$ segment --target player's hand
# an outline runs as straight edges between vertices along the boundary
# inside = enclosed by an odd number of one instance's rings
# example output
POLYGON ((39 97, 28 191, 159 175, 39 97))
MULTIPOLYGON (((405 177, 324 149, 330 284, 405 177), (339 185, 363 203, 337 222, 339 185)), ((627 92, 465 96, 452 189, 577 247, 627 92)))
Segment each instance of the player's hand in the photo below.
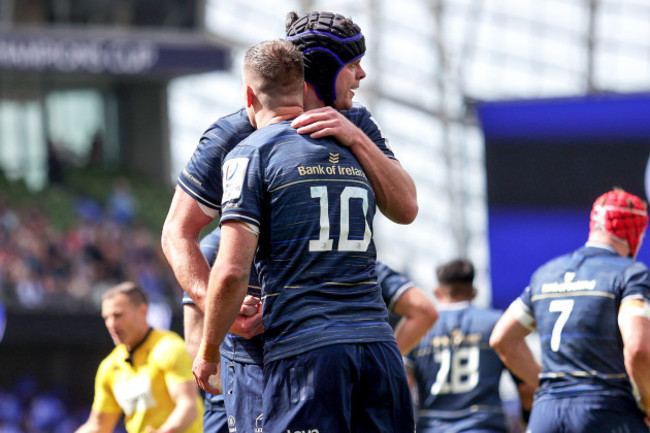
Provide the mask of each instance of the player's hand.
POLYGON ((206 361, 199 356, 197 356, 193 363, 192 371, 197 385, 205 391, 213 395, 222 394, 222 386, 220 378, 220 361, 212 362, 206 361))
POLYGON ((245 316, 249 316, 247 317, 253 316, 258 313, 258 305, 261 304, 261 300, 257 297, 250 295, 246 295, 242 304, 239 314, 245 316))
POLYGON ((298 134, 309 134, 310 138, 316 139, 326 136, 332 136, 337 139, 340 143, 348 147, 353 146, 355 135, 362 131, 348 119, 338 111, 329 106, 307 111, 302 114, 292 121, 291 126, 297 129, 298 134))
MULTIPOLYGON (((248 304, 247 308, 255 309, 253 314, 249 314, 248 310, 246 314, 242 314, 243 304, 239 314, 236 318, 229 331, 231 333, 248 339, 260 334, 264 331, 264 327, 262 319, 262 305, 258 298, 250 297, 257 300, 257 303, 253 305, 248 304)), ((244 303, 247 302, 245 298, 244 303)))

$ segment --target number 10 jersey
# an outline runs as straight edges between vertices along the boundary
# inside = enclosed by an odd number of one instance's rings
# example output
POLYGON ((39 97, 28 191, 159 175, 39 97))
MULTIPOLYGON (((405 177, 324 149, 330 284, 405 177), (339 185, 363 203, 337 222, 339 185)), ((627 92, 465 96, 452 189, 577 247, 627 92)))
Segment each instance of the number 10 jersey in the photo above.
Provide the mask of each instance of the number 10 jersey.
POLYGON ((360 165, 349 149, 330 139, 315 140, 299 135, 289 122, 279 122, 256 131, 229 153, 222 169, 223 180, 222 221, 235 220, 242 221, 259 230, 259 245, 255 260, 262 289, 265 334, 264 361, 269 362, 331 344, 394 341, 392 330, 387 321, 388 313, 379 288, 375 269, 376 253, 372 235, 372 224, 376 208, 374 192, 360 165))

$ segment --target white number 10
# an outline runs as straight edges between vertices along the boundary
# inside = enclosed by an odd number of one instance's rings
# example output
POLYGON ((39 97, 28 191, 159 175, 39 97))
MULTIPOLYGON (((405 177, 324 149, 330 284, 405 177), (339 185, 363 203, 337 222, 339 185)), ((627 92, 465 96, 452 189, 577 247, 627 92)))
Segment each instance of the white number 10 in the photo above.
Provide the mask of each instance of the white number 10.
MULTIPOLYGON (((351 187, 349 186, 344 188, 340 196, 340 233, 338 245, 338 251, 366 251, 370 243, 371 237, 371 231, 368 223, 365 217, 368 211, 368 190, 358 187, 351 187), (361 198, 365 225, 364 236, 362 240, 349 240, 350 200, 354 198, 361 198)), ((333 239, 329 238, 330 232, 328 193, 326 186, 310 187, 311 198, 318 198, 320 201, 320 221, 319 240, 309 240, 309 251, 329 251, 333 249, 333 239)))

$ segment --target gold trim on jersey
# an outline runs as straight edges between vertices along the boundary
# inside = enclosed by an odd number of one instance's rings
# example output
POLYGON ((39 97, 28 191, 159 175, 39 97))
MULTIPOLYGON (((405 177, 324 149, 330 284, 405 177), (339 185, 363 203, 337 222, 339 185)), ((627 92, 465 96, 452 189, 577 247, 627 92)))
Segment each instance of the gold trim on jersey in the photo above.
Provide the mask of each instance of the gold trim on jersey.
POLYGON ((294 185, 302 183, 327 182, 349 182, 358 183, 368 187, 368 183, 361 180, 353 179, 342 179, 316 178, 314 179, 307 179, 299 180, 287 183, 288 184, 281 185, 269 191, 271 194, 277 191, 288 187, 294 185))
POLYGON ((531 302, 543 299, 563 297, 582 296, 591 296, 606 297, 611 299, 615 299, 615 295, 611 293, 600 291, 581 291, 577 292, 551 293, 535 295, 531 297, 531 302))

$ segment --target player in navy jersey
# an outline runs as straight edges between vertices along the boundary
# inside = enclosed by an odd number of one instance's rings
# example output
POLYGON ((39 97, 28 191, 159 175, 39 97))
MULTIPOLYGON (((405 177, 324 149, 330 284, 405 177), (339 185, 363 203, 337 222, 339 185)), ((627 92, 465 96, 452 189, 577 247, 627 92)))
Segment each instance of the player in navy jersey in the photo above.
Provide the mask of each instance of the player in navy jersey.
MULTIPOLYGON (((231 334, 221 346, 222 362, 222 377, 223 391, 227 396, 244 394, 246 397, 240 407, 225 409, 223 394, 212 395, 206 392, 204 424, 205 431, 221 433, 228 431, 226 413, 230 413, 230 427, 239 426, 241 430, 247 431, 243 427, 245 418, 238 419, 235 413, 253 414, 254 430, 261 427, 263 379, 263 356, 262 341, 259 336, 249 340, 231 334)), ((438 317, 436 309, 416 285, 404 275, 397 272, 384 263, 377 262, 376 269, 383 299, 389 311, 401 316, 395 328, 394 333, 401 353, 406 354, 417 344, 438 317)), ((209 263, 214 263, 219 246, 220 230, 216 229, 201 240, 201 250, 209 263)), ((248 293, 259 292, 256 272, 253 266, 248 293)), ((184 305, 192 305, 193 301, 186 294, 183 298, 184 305)), ((192 342, 192 347, 198 349, 199 342, 192 342)), ((202 326, 202 321, 192 326, 202 326)), ((196 349, 190 352, 194 358, 196 349)), ((229 404, 233 399, 227 398, 229 404)))
POLYGON ((521 296, 511 304, 494 329, 491 342, 506 364, 521 378, 534 385, 539 381, 528 426, 529 432, 648 432, 644 421, 650 401, 650 274, 646 266, 635 259, 648 223, 646 205, 637 197, 619 189, 615 189, 597 198, 591 211, 589 236, 586 245, 569 254, 553 259, 542 266, 532 275, 529 285, 521 296), (524 337, 535 328, 540 333, 542 366, 536 363, 524 342, 524 337), (633 396, 633 383, 638 391, 639 401, 633 396))
POLYGON ((383 299, 390 312, 401 316, 394 329, 394 334, 400 351, 404 356, 413 349, 436 321, 438 317, 438 313, 434 306, 417 286, 404 275, 394 270, 387 265, 378 261, 376 265, 377 280, 381 290, 383 299))
POLYGON ((419 433, 445 432, 450 433, 467 431, 480 432, 506 432, 506 422, 499 393, 499 385, 502 374, 506 368, 495 352, 489 346, 489 338, 494 326, 501 314, 495 310, 475 307, 470 303, 477 293, 473 285, 474 269, 472 263, 464 259, 457 259, 438 267, 436 272, 439 284, 434 293, 439 302, 438 306, 440 317, 434 326, 406 358, 407 369, 412 382, 416 384, 419 405, 417 427, 419 433))
POLYGON ((223 166, 222 235, 218 255, 210 277, 202 342, 193 369, 197 384, 208 392, 218 392, 208 379, 219 370, 219 346, 237 314, 244 297, 254 256, 262 288, 264 332, 264 429, 273 432, 304 430, 321 431, 412 431, 414 427, 411 399, 400 354, 387 319, 387 310, 377 285, 372 225, 375 209, 375 194, 360 164, 349 149, 330 139, 316 140, 299 135, 289 122, 302 112, 303 79, 302 56, 292 44, 285 41, 270 41, 251 47, 245 54, 243 76, 246 106, 252 124, 260 128, 229 153, 223 166))
MULTIPOLYGON (((306 14, 300 20, 292 13, 287 32, 295 36, 293 42, 304 49, 304 57, 310 60, 310 66, 306 68, 306 74, 322 74, 329 78, 321 83, 308 84, 304 108, 312 110, 294 120, 295 126, 300 128, 299 132, 316 136, 323 134, 333 136, 350 148, 360 162, 376 193, 380 210, 396 222, 405 223, 412 221, 417 212, 414 184, 396 159, 368 110, 352 101, 352 91, 366 75, 359 63, 365 51, 363 36, 357 26, 349 19, 337 14, 321 12, 306 14), (334 57, 346 61, 335 68, 321 68, 319 61, 325 60, 319 51, 312 48, 322 46, 334 57), (327 86, 335 88, 339 97, 327 100, 318 96, 328 94, 327 86), (349 47, 353 47, 352 54, 343 54, 349 47), (344 116, 329 106, 325 107, 326 103, 343 112, 344 116)), ((202 321, 202 312, 209 271, 209 267, 198 250, 199 233, 219 214, 221 202, 221 166, 223 158, 235 145, 254 130, 243 109, 217 121, 205 131, 193 156, 179 177, 177 186, 163 230, 163 248, 179 282, 197 304, 184 307, 185 324, 202 321)), ((237 332, 250 336, 253 322, 249 320, 237 332)), ((199 328, 185 326, 185 337, 199 328)), ((231 399, 234 394, 226 394, 227 407, 231 399)), ((402 303, 411 298, 410 293, 402 303)), ((234 383, 235 377, 227 380, 234 383)))

